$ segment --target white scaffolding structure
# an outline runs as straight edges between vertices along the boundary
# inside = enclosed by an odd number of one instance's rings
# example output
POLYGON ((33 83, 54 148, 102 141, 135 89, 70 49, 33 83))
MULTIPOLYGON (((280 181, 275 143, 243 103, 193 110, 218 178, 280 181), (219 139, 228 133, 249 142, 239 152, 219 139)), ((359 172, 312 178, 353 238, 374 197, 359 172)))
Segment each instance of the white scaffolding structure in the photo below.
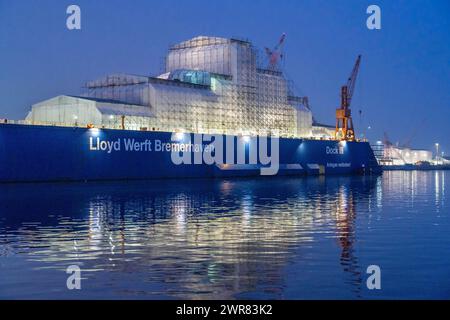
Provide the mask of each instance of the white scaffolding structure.
POLYGON ((312 115, 309 109, 303 105, 301 98, 293 97, 288 88, 288 82, 279 70, 269 70, 259 66, 257 51, 249 41, 211 37, 197 37, 171 47, 165 61, 165 73, 158 77, 118 74, 112 75, 86 83, 84 97, 110 102, 107 108, 97 108, 102 115, 100 124, 98 118, 92 120, 94 125, 117 128, 125 120, 126 127, 162 131, 180 131, 200 133, 240 135, 277 135, 286 137, 311 136, 312 115), (115 101, 149 109, 150 117, 137 115, 122 108, 113 106, 115 101))

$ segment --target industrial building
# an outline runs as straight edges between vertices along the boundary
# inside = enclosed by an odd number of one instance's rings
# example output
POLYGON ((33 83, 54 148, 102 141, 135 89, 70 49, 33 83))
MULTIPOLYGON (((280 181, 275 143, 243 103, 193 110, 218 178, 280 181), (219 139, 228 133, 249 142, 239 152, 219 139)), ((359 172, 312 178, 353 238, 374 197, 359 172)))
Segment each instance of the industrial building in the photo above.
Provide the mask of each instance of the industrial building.
POLYGON ((412 165, 422 163, 433 163, 433 152, 426 150, 409 148, 396 146, 389 143, 383 143, 382 141, 378 141, 376 144, 372 145, 372 148, 376 157, 380 164, 388 166, 390 165, 395 166, 412 165))
POLYGON ((156 77, 122 74, 110 75, 87 83, 81 96, 60 96, 35 104, 26 119, 28 123, 74 126, 88 126, 142 130, 240 135, 277 135, 283 137, 305 137, 330 138, 334 133, 330 127, 317 124, 313 126, 312 114, 303 97, 295 96, 289 86, 287 80, 278 67, 258 64, 257 51, 250 42, 242 40, 200 36, 173 46, 169 50, 166 60, 164 73, 156 77))

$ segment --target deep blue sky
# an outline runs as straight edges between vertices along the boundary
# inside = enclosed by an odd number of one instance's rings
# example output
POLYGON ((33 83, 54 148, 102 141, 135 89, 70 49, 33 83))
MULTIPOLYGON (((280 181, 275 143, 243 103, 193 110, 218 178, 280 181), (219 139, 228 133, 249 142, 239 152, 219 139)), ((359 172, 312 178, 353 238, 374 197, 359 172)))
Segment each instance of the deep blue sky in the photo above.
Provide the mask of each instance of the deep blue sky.
POLYGON ((339 89, 349 75, 357 54, 362 53, 363 59, 353 104, 358 133, 369 126, 368 136, 372 139, 381 139, 385 130, 393 141, 404 143, 413 135, 413 146, 431 149, 437 140, 450 155, 450 0, 421 1, 307 0, 278 1, 234 0, 145 1, 105 0, 39 0, 0 0, 0 117, 19 119, 24 118, 32 103, 61 94, 78 94, 84 81, 115 72, 155 74, 161 70, 163 58, 169 45, 199 35, 250 38, 258 47, 273 46, 283 31, 287 33, 285 68, 302 95, 309 95, 315 116, 319 121, 334 124, 334 109, 339 103, 339 89), (71 4, 80 5, 82 12, 82 31, 70 31, 66 29, 66 7, 71 4), (378 4, 382 10, 382 30, 372 32, 366 28, 366 7, 371 4, 378 4), (358 109, 363 109, 362 124, 357 113, 358 109))

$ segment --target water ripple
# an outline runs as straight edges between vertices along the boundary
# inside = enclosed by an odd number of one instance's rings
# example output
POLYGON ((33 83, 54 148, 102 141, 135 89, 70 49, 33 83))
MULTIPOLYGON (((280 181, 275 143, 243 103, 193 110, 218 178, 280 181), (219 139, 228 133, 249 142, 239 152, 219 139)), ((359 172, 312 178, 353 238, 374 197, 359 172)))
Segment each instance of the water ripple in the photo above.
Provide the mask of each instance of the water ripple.
POLYGON ((450 245, 449 203, 445 188, 450 182, 450 174, 446 172, 387 172, 381 177, 323 177, 264 179, 158 181, 140 182, 75 184, 0 185, 0 200, 4 205, 0 210, 0 298, 181 298, 204 299, 248 298, 380 298, 405 297, 420 298, 427 294, 432 297, 448 298, 450 275, 448 252, 450 245), (376 296, 365 288, 366 266, 378 263, 386 276, 384 290, 376 296), (83 277, 83 290, 77 294, 65 288, 66 268, 74 264, 81 266, 83 277), (435 289, 438 282, 444 291, 435 289))

